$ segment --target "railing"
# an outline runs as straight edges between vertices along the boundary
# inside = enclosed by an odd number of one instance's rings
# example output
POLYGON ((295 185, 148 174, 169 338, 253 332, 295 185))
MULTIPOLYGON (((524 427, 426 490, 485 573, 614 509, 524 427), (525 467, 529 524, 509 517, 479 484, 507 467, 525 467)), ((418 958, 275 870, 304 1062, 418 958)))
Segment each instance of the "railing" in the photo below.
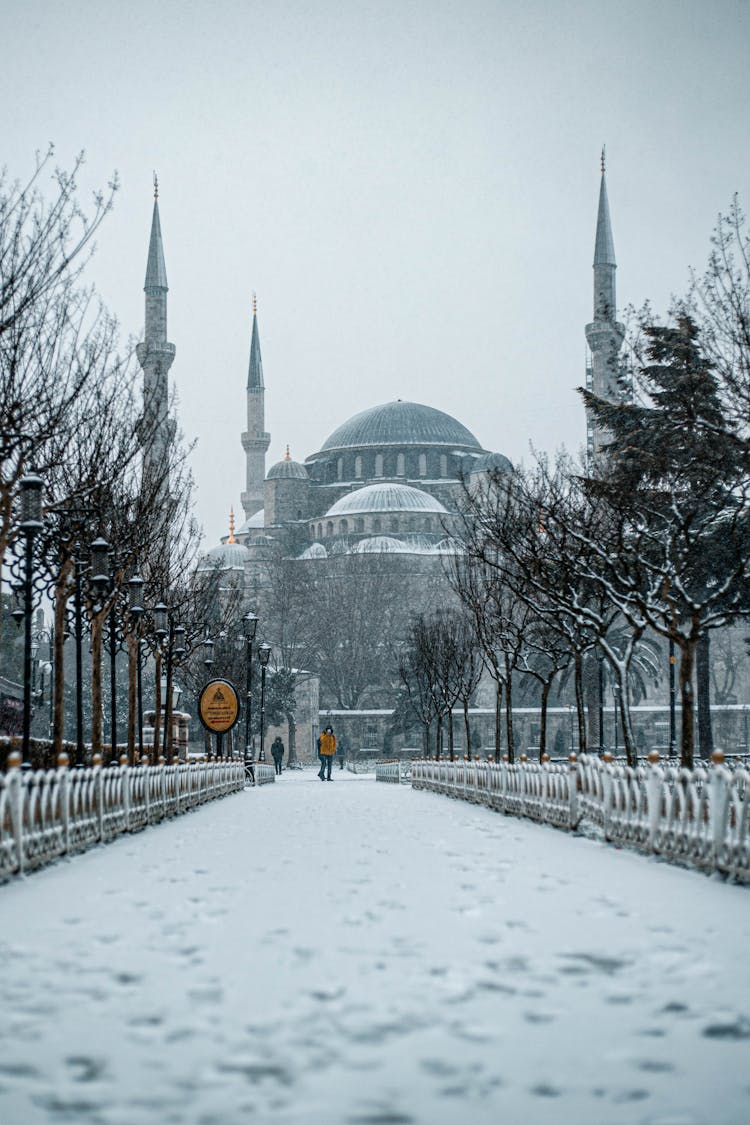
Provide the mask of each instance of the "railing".
POLYGON ((399 784, 406 772, 399 760, 392 761, 377 762, 375 766, 375 781, 399 784))
POLYGON ((523 761, 515 764, 480 761, 416 760, 411 763, 411 785, 486 805, 502 812, 541 821, 561 828, 574 829, 585 823, 598 825, 607 840, 632 846, 675 862, 687 863, 709 872, 717 871, 743 882, 750 882, 750 772, 744 769, 728 770, 723 763, 723 755, 717 752, 710 767, 691 770, 659 765, 659 754, 650 754, 648 764, 633 768, 589 755, 572 756, 566 764, 523 761))
POLYGON ((238 759, 131 767, 125 765, 93 766, 71 770, 65 765, 49 770, 25 771, 15 766, 0 776, 0 878, 23 872, 48 862, 59 856, 81 850, 194 808, 208 801, 242 789, 245 783, 244 765, 238 759))
POLYGON ((260 785, 275 782, 275 767, 271 763, 259 762, 255 762, 253 766, 255 777, 255 784, 260 785))

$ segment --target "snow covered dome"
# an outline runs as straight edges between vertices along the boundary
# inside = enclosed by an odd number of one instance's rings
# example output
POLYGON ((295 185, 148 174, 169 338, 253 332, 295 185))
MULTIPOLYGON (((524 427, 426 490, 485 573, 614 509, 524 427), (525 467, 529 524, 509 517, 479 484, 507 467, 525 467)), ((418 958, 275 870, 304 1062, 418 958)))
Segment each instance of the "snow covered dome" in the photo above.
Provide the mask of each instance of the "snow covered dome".
POLYGON ((427 446, 441 445, 455 448, 481 451, 481 446, 472 433, 453 417, 437 409, 420 404, 398 400, 393 402, 370 408, 357 414, 336 429, 323 444, 320 452, 370 446, 408 445, 427 446))
POLYGON ((265 525, 265 514, 264 509, 261 509, 255 513, 247 520, 242 524, 237 533, 239 535, 246 535, 254 530, 262 530, 265 525))
POLYGON ((328 552, 323 544, 319 542, 314 542, 298 557, 303 560, 322 558, 328 558, 328 552))
POLYGON ((470 475, 483 472, 487 473, 495 471, 508 472, 512 472, 513 468, 512 464, 506 456, 496 452, 492 452, 483 454, 474 460, 469 461, 467 467, 470 475))
POLYGON ((432 495, 408 485, 384 482, 368 485, 345 494, 326 513, 327 517, 399 512, 441 514, 447 514, 446 507, 432 495))
POLYGON ((290 479, 309 480, 308 474, 304 465, 290 458, 289 446, 287 446, 285 457, 280 461, 274 464, 269 470, 266 477, 267 480, 282 479, 290 479))
POLYGON ((406 544, 402 541, 393 537, 383 535, 366 538, 361 540, 353 546, 352 550, 356 553, 404 552, 409 550, 406 544))
POLYGON ((243 571, 250 557, 248 549, 236 540, 234 530, 234 513, 230 508, 229 525, 229 534, 226 541, 212 548, 205 554, 198 567, 199 572, 207 572, 216 570, 225 571, 243 571))

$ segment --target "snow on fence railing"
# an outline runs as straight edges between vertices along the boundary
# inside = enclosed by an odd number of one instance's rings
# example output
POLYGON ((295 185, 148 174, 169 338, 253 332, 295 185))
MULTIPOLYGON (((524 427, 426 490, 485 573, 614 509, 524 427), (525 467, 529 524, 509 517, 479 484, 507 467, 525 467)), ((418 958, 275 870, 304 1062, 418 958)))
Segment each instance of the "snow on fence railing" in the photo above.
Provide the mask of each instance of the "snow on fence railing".
POLYGON ((377 762, 375 766, 375 781, 399 784, 404 777, 405 779, 407 772, 407 767, 398 760, 391 760, 393 761, 377 762))
POLYGON ((242 789, 245 783, 245 767, 240 760, 217 760, 130 767, 126 764, 102 766, 98 764, 73 770, 62 764, 56 769, 27 771, 12 763, 7 772, 0 775, 0 878, 37 867, 59 856, 81 850, 194 808, 205 802, 242 789))
POLYGON ((750 882, 750 772, 740 769, 731 772, 723 765, 723 754, 717 752, 709 769, 690 770, 659 764, 659 754, 651 753, 648 763, 634 768, 612 762, 610 754, 601 759, 592 755, 572 756, 566 764, 523 761, 516 763, 485 761, 414 760, 411 764, 412 786, 476 802, 505 813, 526 817, 571 830, 588 823, 599 826, 607 840, 636 847, 665 859, 723 873, 742 882, 750 882))
POLYGON ((260 785, 275 782, 275 767, 271 763, 263 762, 255 762, 252 767, 254 771, 256 785, 260 785))

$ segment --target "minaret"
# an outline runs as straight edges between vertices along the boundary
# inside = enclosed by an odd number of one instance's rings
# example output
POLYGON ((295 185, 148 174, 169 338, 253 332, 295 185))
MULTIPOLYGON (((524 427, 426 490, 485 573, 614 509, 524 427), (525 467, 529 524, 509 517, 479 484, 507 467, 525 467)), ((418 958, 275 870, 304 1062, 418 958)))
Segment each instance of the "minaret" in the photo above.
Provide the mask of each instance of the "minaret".
MULTIPOLYGON (((619 355, 624 337, 624 327, 616 321, 616 264, 606 184, 605 151, 603 147, 601 157, 601 178, 593 265, 594 275, 594 319, 586 326, 585 333, 591 353, 591 362, 587 377, 587 387, 598 397, 614 401, 621 395, 618 385, 619 355)), ((589 417, 588 422, 588 458, 595 457, 608 440, 607 431, 598 426, 589 417)))
POLYGON ((144 340, 136 346, 137 357, 144 374, 144 404, 138 430, 139 438, 144 451, 144 479, 162 476, 166 485, 165 467, 168 463, 168 449, 174 435, 175 423, 168 418, 168 374, 175 357, 175 346, 167 341, 167 296, 168 288, 158 205, 158 180, 154 173, 154 202, 144 290, 145 294, 145 323, 144 340))
POLYGON ((265 455, 270 443, 270 434, 265 431, 264 410, 264 397, 265 393, 257 317, 257 299, 254 293, 251 345, 247 385, 247 431, 241 435, 242 445, 246 455, 246 487, 241 498, 246 520, 264 507, 265 455))

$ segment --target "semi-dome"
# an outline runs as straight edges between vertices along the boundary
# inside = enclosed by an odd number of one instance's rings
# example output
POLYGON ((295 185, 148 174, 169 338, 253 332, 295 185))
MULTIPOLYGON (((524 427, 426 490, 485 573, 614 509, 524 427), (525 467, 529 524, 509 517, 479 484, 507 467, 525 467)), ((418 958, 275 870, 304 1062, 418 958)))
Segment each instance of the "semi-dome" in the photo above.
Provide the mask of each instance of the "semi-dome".
POLYGON ((244 570, 249 557, 246 547, 236 541, 229 541, 212 548, 207 552, 198 568, 202 571, 219 570, 223 571, 232 570, 244 570))
POLYGON ((357 414, 336 429, 323 444, 320 452, 370 446, 407 445, 427 446, 431 445, 448 446, 452 449, 481 451, 481 446, 472 433, 453 417, 435 408, 416 403, 399 400, 374 407, 357 414))
POLYGON ((246 534, 254 530, 263 529, 265 525, 265 514, 264 509, 261 509, 252 515, 249 519, 244 522, 238 530, 237 534, 240 535, 246 534))
POLYGON ((407 512, 418 513, 447 514, 447 510, 440 501, 426 492, 408 485, 382 482, 365 486, 347 493, 338 500, 327 512, 326 516, 343 516, 376 513, 407 512))
POLYGON ((483 454, 468 464, 468 471, 470 475, 483 472, 488 473, 493 471, 512 472, 513 468, 512 464, 509 459, 502 454, 495 452, 483 454))
POLYGON ((316 541, 303 551, 299 558, 303 560, 323 558, 328 558, 328 552, 323 544, 316 541))
POLYGON ((289 448, 287 445, 286 455, 282 460, 274 464, 269 470, 266 477, 267 480, 280 479, 292 479, 309 480, 308 474, 304 465, 292 459, 289 453, 289 448))
POLYGON ((394 537, 380 535, 359 540, 352 548, 353 553, 402 553, 409 550, 407 545, 402 541, 394 537))

